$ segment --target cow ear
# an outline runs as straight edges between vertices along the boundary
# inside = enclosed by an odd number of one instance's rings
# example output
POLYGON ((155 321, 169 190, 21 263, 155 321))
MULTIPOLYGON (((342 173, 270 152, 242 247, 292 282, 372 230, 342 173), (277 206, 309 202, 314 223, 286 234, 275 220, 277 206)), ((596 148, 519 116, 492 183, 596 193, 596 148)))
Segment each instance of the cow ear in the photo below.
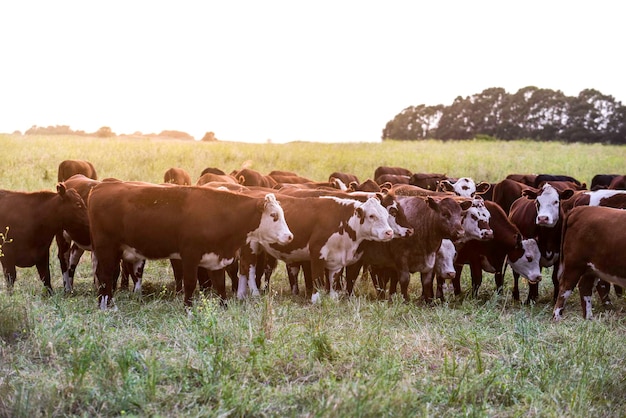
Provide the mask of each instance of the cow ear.
POLYGON ((349 183, 348 190, 351 191, 357 191, 358 187, 358 183, 355 181, 353 181, 349 183))
POLYGON ((516 246, 517 248, 521 248, 522 246, 522 235, 520 233, 516 233, 515 238, 516 242, 516 246))
POLYGON ((454 191, 454 189, 453 185, 450 181, 446 180, 444 180, 439 182, 439 187, 441 191, 446 191, 450 192, 454 191))
POLYGON ((463 211, 465 211, 469 209, 472 206, 473 202, 468 200, 460 202, 460 206, 463 211))
POLYGON ((238 181, 238 183, 243 185, 245 182, 245 178, 242 174, 242 176, 239 176, 238 181))
POLYGON ((533 189, 524 189, 522 192, 522 196, 524 196, 532 200, 535 200, 537 196, 537 191, 533 189))
POLYGON ((573 196, 575 191, 572 189, 566 189, 560 193, 559 196, 560 200, 565 200, 569 199, 573 196))
POLYGON ((491 185, 490 183, 482 182, 477 185, 476 186, 476 194, 483 194, 487 192, 491 187, 491 185))
POLYGON ((428 206, 433 210, 436 212, 439 212, 440 210, 438 202, 433 199, 433 198, 429 196, 427 199, 428 206))
POLYGON ((66 191, 66 187, 64 183, 63 184, 62 182, 57 184, 57 193, 61 196, 65 196, 66 191))
POLYGON ((376 194, 375 192, 375 197, 382 203, 384 198, 383 194, 378 192, 376 194))

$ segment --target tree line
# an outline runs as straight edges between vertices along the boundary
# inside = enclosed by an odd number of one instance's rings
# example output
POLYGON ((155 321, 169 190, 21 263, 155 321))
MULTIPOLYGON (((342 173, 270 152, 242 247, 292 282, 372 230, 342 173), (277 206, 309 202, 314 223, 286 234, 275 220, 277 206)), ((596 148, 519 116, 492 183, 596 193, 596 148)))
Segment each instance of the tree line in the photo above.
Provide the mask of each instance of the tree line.
POLYGON ((605 95, 594 89, 586 89, 580 92, 578 96, 566 96, 561 91, 527 86, 512 94, 507 93, 503 88, 488 88, 480 93, 465 97, 458 96, 450 106, 441 105, 429 106, 424 105, 410 106, 403 110, 387 123, 382 133, 382 139, 409 140, 434 139, 470 139, 483 136, 504 140, 531 139, 545 141, 620 144, 626 144, 626 107, 609 95, 605 95))
MULTIPOLYGON (((45 127, 34 125, 23 133, 26 135, 74 135, 106 138, 118 136, 110 127, 104 126, 91 134, 81 130, 73 130, 67 125, 58 125, 45 127)), ((183 131, 173 130, 164 130, 159 133, 144 134, 140 132, 136 132, 126 136, 150 138, 155 137, 167 139, 194 140, 193 136, 183 131)), ((210 142, 218 140, 213 132, 206 132, 201 141, 210 142)), ((13 133, 20 134, 17 131, 13 133)))

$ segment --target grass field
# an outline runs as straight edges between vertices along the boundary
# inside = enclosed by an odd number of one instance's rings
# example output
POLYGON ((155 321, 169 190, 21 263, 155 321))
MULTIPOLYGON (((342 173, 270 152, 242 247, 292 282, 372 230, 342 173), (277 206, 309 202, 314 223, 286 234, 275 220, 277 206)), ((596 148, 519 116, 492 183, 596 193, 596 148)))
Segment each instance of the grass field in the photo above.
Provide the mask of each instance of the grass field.
MULTIPOLYGON (((535 416, 626 417, 626 399, 622 393, 626 378, 626 329, 625 300, 614 298, 614 309, 604 310, 594 298, 595 321, 583 321, 576 293, 568 301, 563 322, 552 323, 551 280, 541 282, 539 300, 534 306, 523 306, 511 300, 511 275, 507 273, 503 295, 495 295, 491 275, 485 273, 479 297, 451 298, 435 306, 424 306, 416 301, 421 291, 418 277, 412 277, 410 292, 416 302, 376 302, 371 284, 365 279, 357 281, 356 297, 334 301, 327 298, 314 307, 302 296, 291 296, 283 265, 278 266, 270 291, 259 298, 240 302, 231 299, 226 310, 213 298, 198 297, 191 315, 185 315, 181 296, 175 295, 169 261, 148 261, 142 298, 121 291, 116 297, 119 311, 98 311, 87 255, 78 269, 75 295, 65 296, 54 244, 51 250, 54 295, 47 297, 34 269, 19 269, 14 293, 8 295, 3 279, 0 285, 0 417, 67 416, 427 416, 440 417, 475 416, 502 417, 535 416)), ((172 141, 0 135, 0 188, 29 191, 55 188, 57 163, 70 157, 93 161, 100 177, 161 182, 164 171, 173 166, 185 168, 195 180, 206 166, 218 167, 228 172, 245 165, 262 172, 283 168, 322 182, 333 171, 352 172, 365 181, 378 165, 397 165, 421 172, 437 172, 494 182, 511 173, 539 172, 571 175, 589 183, 595 173, 626 173, 626 148, 597 145, 565 145, 558 143, 465 141, 386 142, 379 144, 249 144, 172 141)), ((469 289, 468 272, 461 285, 469 289)))

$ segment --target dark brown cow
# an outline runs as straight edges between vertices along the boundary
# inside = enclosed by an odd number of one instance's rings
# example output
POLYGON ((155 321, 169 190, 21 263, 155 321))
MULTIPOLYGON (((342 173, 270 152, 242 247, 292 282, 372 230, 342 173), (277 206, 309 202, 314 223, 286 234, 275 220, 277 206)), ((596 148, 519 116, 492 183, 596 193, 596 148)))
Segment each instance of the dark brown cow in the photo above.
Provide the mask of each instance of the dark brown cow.
POLYGON ((510 174, 508 175, 507 175, 506 179, 512 180, 526 185, 532 187, 534 187, 535 181, 538 175, 534 174, 510 174))
MULTIPOLYGON (((524 238, 535 238, 541 253, 541 267, 555 266, 558 260, 561 240, 562 221, 560 201, 570 199, 574 194, 574 190, 568 189, 560 192, 545 182, 540 190, 530 189, 523 191, 523 197, 514 202, 509 213, 509 218, 519 229, 524 238)), ((527 302, 536 301, 538 294, 538 283, 529 283, 529 292, 527 302)), ((558 287, 557 269, 553 267, 552 279, 554 286, 554 298, 556 298, 558 287)), ((518 284, 518 277, 514 272, 514 296, 519 295, 518 284)))
POLYGON ((279 183, 271 177, 264 175, 257 171, 247 168, 245 168, 240 170, 233 174, 233 177, 237 180, 239 184, 246 186, 257 186, 271 188, 275 188, 279 183))
POLYGON ((625 190, 626 190, 626 176, 622 175, 619 175, 614 178, 611 182, 608 188, 610 189, 625 190))
POLYGON ((583 188, 583 183, 576 179, 570 176, 566 175, 556 175, 544 174, 540 174, 536 176, 534 183, 532 187, 539 188, 546 182, 551 182, 566 181, 575 183, 579 189, 587 189, 585 184, 583 188))
POLYGON ((59 164, 58 169, 58 174, 57 181, 62 182, 68 179, 72 176, 76 174, 81 174, 89 178, 93 179, 97 179, 97 174, 95 169, 92 163, 88 161, 82 160, 64 160, 59 164))
POLYGON ((226 173, 222 170, 218 168, 212 167, 207 167, 201 172, 200 177, 201 177, 205 174, 209 173, 219 175, 226 175, 226 173))
POLYGON ((611 182, 614 178, 620 176, 617 174, 596 174, 592 179, 590 189, 592 191, 609 188, 611 182))
POLYGON ((496 184, 493 188, 493 193, 492 200, 500 206, 507 215, 509 213, 511 205, 522 196, 522 192, 532 187, 524 183, 507 178, 496 184))
MULTIPOLYGON (((391 269, 392 273, 390 287, 390 298, 393 297, 396 287, 396 282, 399 281, 402 295, 405 301, 409 301, 408 287, 411 273, 420 272, 422 283, 422 299, 427 302, 433 301, 433 278, 436 255, 443 239, 457 240, 465 234, 461 223, 462 211, 471 207, 472 201, 465 201, 460 204, 453 198, 444 198, 438 201, 432 198, 425 200, 420 197, 397 197, 414 232, 412 236, 406 238, 394 239, 386 243, 364 241, 359 250, 363 254, 360 260, 363 264, 379 268, 391 269)), ((347 272, 348 287, 355 281, 361 266, 350 266, 347 272)))
POLYGON ((49 249, 52 241, 56 234, 66 231, 76 240, 80 242, 89 242, 89 225, 85 203, 76 190, 72 189, 67 189, 64 183, 58 183, 57 192, 47 191, 34 192, 30 193, 4 190, 0 190, 0 225, 7 228, 7 241, 2 246, 3 256, 0 258, 8 288, 12 288, 16 279, 16 267, 30 267, 35 266, 44 285, 51 293, 52 289, 49 264, 49 249))
MULTIPOLYGON (((504 268, 506 259, 515 271, 532 282, 537 282, 541 280, 541 272, 539 264, 540 254, 536 241, 532 239, 524 240, 518 228, 512 223, 499 205, 490 201, 483 202, 491 214, 489 222, 493 233, 493 240, 471 240, 458 247, 458 254, 455 262, 456 268, 456 275, 453 283, 455 296, 461 294, 460 278, 464 264, 469 265, 472 279, 472 294, 476 296, 482 283, 482 270, 495 274, 494 278, 497 292, 501 291, 504 283, 504 268)), ((438 282, 438 295, 442 295, 441 284, 438 282)))
POLYGON ((375 170, 373 179, 376 179, 381 176, 385 174, 400 175, 410 177, 413 173, 409 170, 405 168, 400 167, 386 166, 378 166, 375 170))
POLYGON ((184 185, 188 186, 191 185, 191 178, 188 172, 181 168, 174 167, 167 170, 164 175, 164 183, 169 183, 179 185, 184 185))
POLYGON ((353 174, 341 172, 334 172, 329 175, 328 181, 332 183, 339 181, 343 187, 338 187, 342 190, 346 190, 351 183, 355 182, 357 184, 361 184, 357 176, 353 174))
POLYGON ((612 208, 589 206, 582 206, 573 209, 567 216, 563 228, 563 238, 559 268, 559 288, 553 314, 555 320, 561 320, 565 302, 572 293, 573 289, 578 285, 582 309, 583 317, 587 319, 592 319, 592 291, 597 277, 621 287, 626 287, 626 260, 623 255, 626 242, 626 211, 612 208))
POLYGON ((425 189, 433 191, 439 191, 439 182, 450 179, 444 174, 430 173, 413 173, 409 179, 409 184, 425 189))
MULTIPOLYGON (((267 194, 262 199, 205 187, 185 187, 131 184, 122 182, 103 182, 92 189, 88 210, 94 251, 98 261, 96 273, 99 284, 99 306, 105 310, 113 301, 114 282, 119 274, 121 258, 130 262, 146 259, 182 259, 184 298, 185 307, 191 306, 197 280, 198 267, 219 270, 231 264, 237 250, 247 242, 254 241, 264 246, 273 243, 287 244, 294 238, 284 219, 283 210, 273 194, 267 194)), ((213 284, 220 297, 225 298, 224 282, 213 284)))

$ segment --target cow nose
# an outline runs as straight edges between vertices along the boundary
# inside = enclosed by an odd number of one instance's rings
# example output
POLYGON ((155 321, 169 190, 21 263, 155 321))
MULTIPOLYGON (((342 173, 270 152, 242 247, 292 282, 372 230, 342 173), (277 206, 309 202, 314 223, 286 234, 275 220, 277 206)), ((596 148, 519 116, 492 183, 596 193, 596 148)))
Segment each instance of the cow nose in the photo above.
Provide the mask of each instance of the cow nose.
POLYGON ((533 278, 529 278, 529 283, 534 284, 538 283, 542 280, 542 276, 540 275, 538 275, 533 278))
POLYGON ((451 280, 455 278, 456 274, 456 272, 454 271, 448 271, 450 272, 445 272, 442 274, 442 278, 447 280, 451 280))
POLYGON ((385 231, 385 240, 389 240, 393 238, 394 234, 393 230, 391 229, 389 229, 385 231))
POLYGON ((406 236, 409 237, 413 235, 414 233, 414 229, 412 228, 408 228, 407 231, 406 236))
POLYGON ((545 224, 549 223, 549 217, 547 216, 538 216, 537 219, 537 224, 545 224))
POLYGON ((483 240, 490 240, 494 238, 494 235, 493 230, 483 230, 481 234, 483 240))

